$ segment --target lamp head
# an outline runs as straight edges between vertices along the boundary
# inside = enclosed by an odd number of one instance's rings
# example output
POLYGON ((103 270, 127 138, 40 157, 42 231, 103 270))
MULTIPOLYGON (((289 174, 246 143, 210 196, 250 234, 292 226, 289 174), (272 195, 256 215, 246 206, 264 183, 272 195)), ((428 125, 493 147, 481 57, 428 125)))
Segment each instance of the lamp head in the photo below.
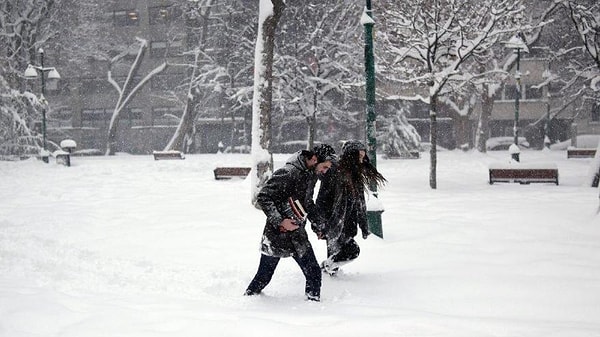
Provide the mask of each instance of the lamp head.
POLYGON ((60 79, 61 77, 57 70, 54 68, 52 68, 48 74, 48 79, 60 79))
POLYGON ((28 65, 27 69, 25 70, 24 75, 26 78, 31 79, 37 78, 38 74, 37 75, 37 71, 32 65, 28 65))
POLYGON ((505 47, 511 49, 518 49, 524 52, 528 53, 529 51, 527 45, 520 34, 516 34, 509 40, 504 42, 505 47))

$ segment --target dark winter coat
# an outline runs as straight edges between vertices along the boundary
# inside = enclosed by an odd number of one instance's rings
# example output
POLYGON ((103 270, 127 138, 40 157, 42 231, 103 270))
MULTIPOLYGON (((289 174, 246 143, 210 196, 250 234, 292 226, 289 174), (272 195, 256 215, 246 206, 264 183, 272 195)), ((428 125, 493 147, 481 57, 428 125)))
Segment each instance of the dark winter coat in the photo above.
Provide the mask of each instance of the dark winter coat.
POLYGON ((312 249, 305 227, 306 221, 297 224, 301 227, 295 231, 281 232, 279 226, 284 218, 294 218, 288 205, 288 198, 290 197, 300 202, 308 214, 308 218, 311 222, 320 221, 312 198, 317 178, 314 170, 306 168, 306 159, 302 152, 298 152, 288 160, 283 167, 275 171, 259 192, 257 198, 258 203, 267 217, 261 244, 261 252, 266 255, 280 257, 303 256, 305 252, 312 249))
POLYGON ((364 235, 369 233, 367 218, 364 185, 355 186, 356 189, 354 193, 348 188, 350 177, 337 167, 332 167, 321 179, 321 186, 317 197, 316 204, 319 213, 328 218, 324 231, 325 238, 327 239, 328 251, 331 254, 336 254, 343 245, 358 234, 358 227, 364 235))

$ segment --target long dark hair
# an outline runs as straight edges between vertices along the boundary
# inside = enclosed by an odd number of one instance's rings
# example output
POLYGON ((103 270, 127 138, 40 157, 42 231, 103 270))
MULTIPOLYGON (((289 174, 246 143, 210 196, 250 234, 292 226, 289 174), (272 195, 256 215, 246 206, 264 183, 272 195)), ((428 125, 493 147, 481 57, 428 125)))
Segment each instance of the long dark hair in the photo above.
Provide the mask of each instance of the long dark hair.
POLYGON ((362 165, 359 161, 359 149, 353 149, 348 151, 344 151, 341 155, 338 164, 338 169, 341 175, 340 179, 345 186, 351 193, 355 195, 363 192, 365 186, 375 185, 380 186, 384 185, 387 181, 382 174, 377 171, 376 167, 371 164, 367 155, 365 154, 362 165))

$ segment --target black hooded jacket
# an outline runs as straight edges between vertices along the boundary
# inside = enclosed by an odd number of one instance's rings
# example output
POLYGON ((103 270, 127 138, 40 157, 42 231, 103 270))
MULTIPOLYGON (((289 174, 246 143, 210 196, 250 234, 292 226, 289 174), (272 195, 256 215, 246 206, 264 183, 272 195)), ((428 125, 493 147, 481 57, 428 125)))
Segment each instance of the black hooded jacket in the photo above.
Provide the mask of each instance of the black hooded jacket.
POLYGON ((261 243, 261 252, 266 255, 279 257, 302 256, 308 249, 312 249, 305 227, 306 221, 296 222, 300 227, 295 231, 281 232, 279 226, 284 218, 294 218, 288 205, 288 197, 299 201, 304 209, 308 214, 308 218, 312 223, 321 221, 317 213, 315 204, 312 199, 317 177, 314 171, 306 167, 307 152, 298 152, 288 160, 284 166, 276 170, 258 193, 257 202, 267 217, 261 243))
POLYGON ((356 190, 354 193, 348 189, 351 178, 337 166, 331 168, 324 176, 321 180, 321 186, 317 197, 316 204, 320 213, 328 219, 323 233, 327 239, 328 251, 334 254, 346 243, 357 235, 359 227, 363 234, 369 233, 368 224, 366 214, 366 203, 364 191, 364 186, 359 184, 355 186, 356 190))

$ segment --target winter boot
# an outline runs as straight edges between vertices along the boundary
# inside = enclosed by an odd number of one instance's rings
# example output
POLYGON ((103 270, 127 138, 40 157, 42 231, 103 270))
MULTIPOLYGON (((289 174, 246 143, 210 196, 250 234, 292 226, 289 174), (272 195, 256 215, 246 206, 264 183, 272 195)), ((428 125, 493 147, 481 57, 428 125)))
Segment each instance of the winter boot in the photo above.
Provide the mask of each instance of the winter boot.
POLYGON ((245 293, 244 291, 244 296, 251 296, 258 295, 262 292, 260 291, 254 291, 250 289, 246 289, 245 293))
POLYGON ((306 293, 306 299, 307 301, 311 301, 320 302, 320 295, 308 293, 306 293))
POLYGON ((339 266, 334 262, 329 259, 322 261, 321 265, 321 270, 325 273, 329 274, 331 276, 335 276, 339 270, 339 266))

